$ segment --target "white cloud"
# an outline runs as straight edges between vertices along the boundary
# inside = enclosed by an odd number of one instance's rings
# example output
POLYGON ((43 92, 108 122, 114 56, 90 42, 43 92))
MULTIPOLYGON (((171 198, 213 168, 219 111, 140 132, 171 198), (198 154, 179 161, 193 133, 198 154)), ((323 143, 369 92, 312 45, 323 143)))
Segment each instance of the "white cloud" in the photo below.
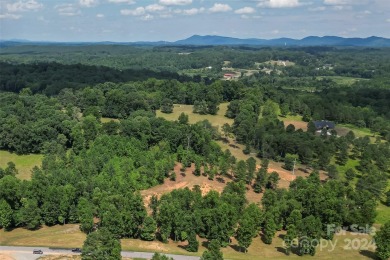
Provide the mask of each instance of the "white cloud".
POLYGON ((79 3, 81 6, 90 7, 94 6, 98 4, 98 0, 79 0, 79 3))
POLYGON ((150 14, 146 14, 146 15, 141 17, 141 20, 148 21, 153 19, 154 17, 154 16, 150 14))
POLYGON ((227 12, 232 10, 232 8, 227 4, 215 3, 213 7, 209 8, 209 11, 213 13, 222 12, 227 12))
POLYGON ((144 15, 145 13, 145 8, 143 7, 139 7, 135 9, 124 9, 120 10, 120 13, 123 15, 130 15, 137 16, 144 15))
POLYGON ((34 11, 42 8, 43 6, 44 5, 34 0, 22 1, 21 0, 19 1, 11 4, 7 4, 6 7, 9 12, 31 11, 34 11))
POLYGON ((104 18, 106 16, 103 14, 97 14, 96 17, 99 18, 104 18))
POLYGON ((334 4, 333 9, 337 11, 348 10, 352 9, 352 7, 347 5, 335 5, 334 4))
POLYGON ((163 5, 173 6, 174 5, 188 5, 192 3, 192 0, 159 0, 159 3, 163 5))
POLYGON ((297 7, 303 4, 298 1, 300 0, 261 0, 261 2, 257 5, 260 7, 279 8, 288 8, 297 7))
POLYGON ((325 11, 326 9, 326 7, 322 6, 318 6, 320 7, 316 7, 308 8, 308 10, 314 12, 325 11))
POLYGON ((244 7, 235 11, 236 14, 252 14, 256 12, 256 10, 254 8, 250 7, 244 7))
POLYGON ((157 4, 151 4, 153 5, 149 5, 145 7, 145 10, 151 12, 157 12, 165 10, 165 7, 161 5, 157 4))
POLYGON ((19 15, 8 13, 4 13, 6 14, 0 14, 0 19, 12 19, 16 20, 14 19, 18 19, 22 16, 20 15, 19 15))
POLYGON ((55 9, 58 11, 59 15, 64 16, 74 16, 82 14, 80 13, 82 12, 78 9, 72 4, 63 4, 55 6, 55 9))
POLYGON ((344 5, 349 4, 352 2, 349 0, 324 0, 324 4, 329 5, 344 5))
POLYGON ((184 14, 185 15, 195 15, 201 13, 203 13, 205 10, 205 8, 201 7, 203 8, 194 8, 182 10, 176 10, 175 12, 184 14))
POLYGON ((107 1, 111 3, 124 4, 129 4, 129 5, 137 3, 133 0, 109 0, 107 1))

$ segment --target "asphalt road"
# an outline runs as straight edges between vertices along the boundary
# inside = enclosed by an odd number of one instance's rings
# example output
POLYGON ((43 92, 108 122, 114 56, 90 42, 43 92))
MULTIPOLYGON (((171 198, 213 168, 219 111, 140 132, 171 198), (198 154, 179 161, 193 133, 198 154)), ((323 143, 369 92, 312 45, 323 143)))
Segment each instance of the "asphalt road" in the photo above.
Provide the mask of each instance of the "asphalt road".
MULTIPOLYGON (((8 255, 18 260, 37 260, 40 256, 45 255, 64 255, 64 254, 68 255, 77 254, 68 249, 53 249, 45 247, 26 247, 4 246, 0 246, 0 255, 3 254, 8 255), (43 254, 42 255, 36 254, 32 254, 34 249, 42 250, 43 254)), ((153 255, 153 253, 144 252, 140 252, 122 251, 122 257, 138 258, 142 258, 151 259, 153 255)), ((170 257, 176 260, 199 260, 199 257, 179 255, 165 254, 170 257)))

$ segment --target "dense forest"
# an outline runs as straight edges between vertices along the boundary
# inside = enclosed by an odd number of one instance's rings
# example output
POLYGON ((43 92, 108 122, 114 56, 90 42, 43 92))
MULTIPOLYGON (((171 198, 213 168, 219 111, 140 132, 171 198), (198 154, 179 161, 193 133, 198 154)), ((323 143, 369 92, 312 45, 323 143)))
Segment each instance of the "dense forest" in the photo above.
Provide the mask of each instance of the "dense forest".
MULTIPOLYGON (((306 240, 332 239, 335 231, 329 232, 329 226, 372 226, 375 221, 377 204, 383 203, 390 207, 389 177, 390 173, 390 62, 388 49, 343 49, 324 47, 308 48, 190 47, 68 46, 64 47, 19 46, 0 48, 0 149, 19 154, 44 153, 43 165, 32 170, 31 181, 17 179, 17 165, 11 162, 0 170, 0 227, 8 231, 21 227, 33 230, 46 226, 79 223, 82 231, 88 234, 83 253, 83 259, 96 259, 100 257, 94 249, 97 244, 108 244, 106 253, 120 259, 120 238, 134 238, 150 241, 189 241, 186 250, 197 253, 199 246, 198 237, 209 241, 208 250, 203 253, 202 259, 224 259, 219 248, 231 245, 231 239, 235 237, 243 254, 260 233, 264 243, 270 244, 278 231, 285 231, 286 254, 315 255, 316 246, 306 240), (176 179, 174 168, 179 163, 183 170, 194 165, 194 176, 204 175, 213 181, 223 176, 230 180, 221 193, 213 190, 203 195, 199 187, 174 190, 144 203, 139 191, 176 179), (194 113, 216 115, 222 102, 229 103, 225 117, 234 121, 219 129, 206 120, 191 124, 184 112, 174 122, 156 116, 156 110, 172 114, 173 104, 193 105, 194 113), (272 73, 262 71, 236 80, 221 80, 224 61, 230 61, 233 67, 251 69, 268 60, 290 60, 295 66, 272 65, 272 73), (311 170, 304 177, 298 177, 285 189, 277 187, 280 179, 277 172, 268 173, 269 161, 282 162, 285 170, 293 170, 297 161, 311 170), (354 135, 353 130, 342 136, 334 130, 316 129, 313 121, 327 120, 369 129, 377 135, 376 139, 354 135), (242 152, 262 159, 258 168, 255 159, 239 160, 216 142, 230 137, 246 147, 242 152), (307 124, 307 131, 285 124, 281 118, 300 115, 307 124), (211 65, 213 76, 188 75, 182 70, 203 68, 211 65), (257 204, 248 202, 246 195, 248 188, 263 196, 257 204), (340 83, 331 77, 355 78, 351 84, 340 83), (340 172, 337 167, 347 165, 350 160, 357 161, 357 165, 340 172), (320 180, 320 172, 326 172, 326 180, 320 180)), ((385 224, 376 236, 378 258, 387 259, 390 255, 388 248, 390 224, 385 224)), ((157 254, 153 259, 169 259, 157 254)))

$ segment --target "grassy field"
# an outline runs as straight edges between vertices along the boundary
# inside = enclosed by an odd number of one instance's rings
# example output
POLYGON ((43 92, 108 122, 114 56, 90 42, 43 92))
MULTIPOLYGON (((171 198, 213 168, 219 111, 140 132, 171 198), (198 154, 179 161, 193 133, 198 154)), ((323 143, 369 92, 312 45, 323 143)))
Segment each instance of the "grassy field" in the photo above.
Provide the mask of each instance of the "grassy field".
POLYGON ((377 212, 378 214, 375 220, 375 223, 383 225, 384 224, 389 221, 390 221, 390 207, 389 207, 385 205, 381 202, 380 202, 377 208, 377 212))
POLYGON ((336 164, 335 160, 331 160, 333 161, 331 162, 335 164, 338 171, 341 175, 343 179, 344 177, 344 175, 347 170, 351 168, 355 170, 356 172, 356 166, 360 165, 359 164, 359 161, 357 160, 348 159, 347 163, 344 165, 343 166, 341 165, 336 164))
POLYGON ((218 115, 202 115, 191 112, 193 111, 193 105, 181 105, 175 104, 174 106, 173 113, 167 114, 161 112, 160 110, 156 111, 157 118, 158 117, 162 117, 168 120, 172 121, 177 120, 179 116, 182 112, 188 115, 189 117, 189 123, 193 124, 197 122, 202 121, 207 119, 212 125, 221 128, 223 124, 227 123, 232 124, 233 124, 233 120, 228 118, 224 116, 227 110, 227 107, 229 103, 223 103, 219 105, 219 110, 217 114, 218 115))
POLYGON ((349 86, 358 81, 364 80, 368 80, 366 79, 352 77, 336 76, 320 76, 316 78, 319 79, 319 80, 324 78, 326 79, 330 79, 334 81, 336 83, 340 85, 344 85, 349 86))
POLYGON ((307 122, 302 121, 302 116, 298 115, 292 116, 294 115, 286 115, 288 116, 284 117, 279 116, 278 119, 284 122, 285 127, 286 127, 290 124, 294 125, 296 130, 301 129, 305 131, 307 130, 307 122))
MULTIPOLYGON (((30 231, 20 228, 16 229, 11 232, 5 232, 0 229, 0 245, 31 246, 44 246, 62 248, 82 247, 85 236, 78 228, 79 225, 69 224, 64 226, 59 225, 51 227, 44 227, 36 231, 30 231)), ((225 259, 234 259, 238 260, 253 259, 314 259, 310 256, 301 257, 293 253, 289 256, 285 255, 283 245, 283 240, 284 232, 278 232, 271 245, 267 245, 262 242, 259 236, 254 238, 252 243, 247 253, 241 253, 237 245, 237 241, 233 240, 231 245, 222 249, 225 259)), ((359 235, 347 233, 345 234, 336 235, 333 241, 334 249, 331 245, 329 241, 322 241, 322 247, 318 246, 315 259, 365 259, 373 255, 374 250, 371 246, 366 249, 348 249, 348 240, 357 239, 360 245, 364 245, 364 240, 371 240, 370 235, 359 235)), ((206 249, 206 241, 203 239, 199 239, 200 243, 199 253, 189 253, 184 248, 188 242, 176 242, 162 243, 158 241, 149 242, 136 239, 122 239, 121 241, 123 250, 131 251, 156 252, 189 255, 196 255, 200 256, 206 249)))
POLYGON ((73 224, 68 224, 66 225, 58 225, 51 227, 44 226, 38 230, 32 231, 22 228, 18 228, 11 231, 7 232, 2 229, 0 231, 0 245, 27 246, 41 246, 63 248, 68 248, 81 247, 86 237, 86 235, 79 230, 79 225, 73 224))
POLYGON ((106 123, 112 121, 119 122, 119 119, 114 118, 102 117, 100 121, 102 122, 100 123, 106 123))
POLYGON ((31 171, 34 166, 40 166, 43 156, 38 154, 23 155, 19 155, 5 151, 0 151, 0 165, 1 169, 6 167, 8 162, 12 161, 16 165, 16 169, 17 169, 19 173, 18 173, 17 177, 23 180, 30 179, 31 177, 31 171))

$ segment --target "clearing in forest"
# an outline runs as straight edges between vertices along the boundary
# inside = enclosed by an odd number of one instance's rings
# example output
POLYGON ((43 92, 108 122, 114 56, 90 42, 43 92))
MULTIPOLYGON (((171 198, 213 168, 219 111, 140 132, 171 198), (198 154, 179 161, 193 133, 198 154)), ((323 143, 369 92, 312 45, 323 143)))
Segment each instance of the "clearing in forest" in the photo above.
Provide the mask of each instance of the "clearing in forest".
POLYGON ((227 110, 228 103, 220 103, 218 113, 215 115, 204 115, 193 113, 193 105, 185 105, 175 104, 173 109, 173 113, 167 114, 163 113, 159 110, 156 111, 156 116, 164 118, 167 120, 173 121, 177 120, 181 113, 185 113, 189 118, 189 122, 191 125, 204 120, 208 120, 212 125, 220 128, 226 123, 233 124, 233 119, 230 119, 224 116, 227 110))
POLYGON ((1 151, 0 149, 0 167, 4 169, 5 168, 7 167, 7 162, 13 162, 16 166, 17 171, 18 169, 18 173, 17 177, 22 180, 27 180, 31 179, 31 170, 36 166, 40 166, 42 162, 43 155, 38 154, 20 155, 6 151, 1 151))

